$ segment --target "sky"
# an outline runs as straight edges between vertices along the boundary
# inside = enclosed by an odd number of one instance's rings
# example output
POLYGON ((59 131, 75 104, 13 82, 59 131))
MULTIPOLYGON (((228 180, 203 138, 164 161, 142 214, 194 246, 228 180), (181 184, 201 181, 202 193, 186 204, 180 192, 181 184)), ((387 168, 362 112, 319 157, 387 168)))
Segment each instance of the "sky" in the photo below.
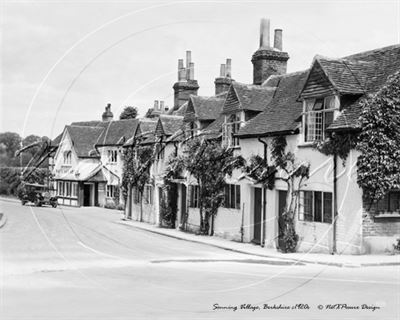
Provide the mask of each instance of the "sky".
POLYGON ((1 49, 0 132, 9 131, 17 132, 22 136, 33 134, 55 137, 62 131, 65 125, 75 121, 100 120, 106 104, 111 102, 115 120, 126 106, 136 106, 142 117, 155 100, 164 100, 169 107, 173 106, 173 85, 177 80, 177 59, 185 57, 186 50, 192 50, 192 60, 195 64, 195 77, 200 86, 199 95, 209 96, 214 94, 214 79, 219 75, 219 66, 228 58, 232 58, 232 78, 239 82, 252 83, 252 71, 251 56, 259 46, 259 26, 261 18, 269 18, 271 22, 271 39, 274 28, 283 29, 283 49, 289 53, 288 72, 293 72, 309 68, 315 55, 338 57, 400 43, 400 0, 380 1, 326 1, 322 0, 240 1, 164 1, 92 0, 14 1, 2 0, 1 5, 1 49))

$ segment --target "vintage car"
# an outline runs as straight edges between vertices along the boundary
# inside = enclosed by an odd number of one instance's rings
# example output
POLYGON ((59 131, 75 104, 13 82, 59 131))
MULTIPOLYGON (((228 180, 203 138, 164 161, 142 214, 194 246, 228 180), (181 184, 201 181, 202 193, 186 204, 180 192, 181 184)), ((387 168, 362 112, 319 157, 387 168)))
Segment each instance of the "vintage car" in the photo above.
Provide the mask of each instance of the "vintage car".
POLYGON ((21 187, 18 194, 21 201, 22 205, 24 205, 29 202, 33 203, 37 206, 47 205, 51 205, 52 207, 56 208, 58 204, 58 200, 57 196, 53 196, 51 193, 52 190, 47 186, 45 185, 30 183, 24 183, 21 187))

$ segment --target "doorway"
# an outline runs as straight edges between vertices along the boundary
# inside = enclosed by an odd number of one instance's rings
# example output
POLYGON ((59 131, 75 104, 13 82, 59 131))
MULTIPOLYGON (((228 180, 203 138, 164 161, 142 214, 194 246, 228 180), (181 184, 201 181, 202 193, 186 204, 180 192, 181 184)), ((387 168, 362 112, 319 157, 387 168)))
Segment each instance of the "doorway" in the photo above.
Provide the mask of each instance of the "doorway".
POLYGON ((261 225, 262 205, 262 189, 260 188, 254 188, 254 208, 253 213, 254 211, 253 230, 253 238, 252 242, 257 244, 261 244, 261 225))
POLYGON ((83 200, 83 206, 91 206, 91 185, 89 184, 84 184, 83 195, 84 199, 83 200))
MULTIPOLYGON (((282 234, 283 232, 284 222, 282 218, 282 216, 284 212, 286 207, 286 203, 287 191, 282 191, 280 190, 278 194, 278 236, 282 234)), ((282 248, 282 244, 280 240, 278 240, 278 246, 282 248)), ((278 239, 280 239, 279 236, 278 239)))

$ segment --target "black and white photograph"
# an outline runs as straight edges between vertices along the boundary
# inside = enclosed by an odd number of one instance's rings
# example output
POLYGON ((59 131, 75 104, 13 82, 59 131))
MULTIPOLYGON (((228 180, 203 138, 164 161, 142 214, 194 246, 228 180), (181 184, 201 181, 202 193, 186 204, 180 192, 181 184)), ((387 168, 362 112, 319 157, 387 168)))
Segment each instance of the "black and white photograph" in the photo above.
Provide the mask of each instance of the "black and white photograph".
POLYGON ((400 320, 400 0, 232 0, 0 0, 0 320, 269 319, 400 320))

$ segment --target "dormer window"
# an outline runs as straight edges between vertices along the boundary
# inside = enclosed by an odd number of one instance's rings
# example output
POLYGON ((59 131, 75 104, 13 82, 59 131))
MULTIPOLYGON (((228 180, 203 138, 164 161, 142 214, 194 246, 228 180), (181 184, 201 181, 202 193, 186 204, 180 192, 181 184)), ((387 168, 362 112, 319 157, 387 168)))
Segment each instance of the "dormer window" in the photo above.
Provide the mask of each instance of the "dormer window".
POLYGON ((116 150, 108 150, 108 162, 111 163, 116 163, 118 158, 118 151, 116 150))
POLYGON ((241 113, 236 113, 225 117, 225 124, 223 132, 223 145, 229 147, 238 147, 239 145, 239 138, 234 136, 239 132, 242 121, 241 120, 241 113))
POLYGON ((336 101, 335 96, 329 96, 324 98, 310 99, 305 100, 305 110, 303 118, 304 128, 304 136, 305 142, 312 142, 321 141, 325 139, 325 132, 334 119, 334 112, 336 108, 336 101))
POLYGON ((71 164, 72 162, 72 152, 70 151, 65 151, 63 154, 63 163, 66 164, 71 164))

